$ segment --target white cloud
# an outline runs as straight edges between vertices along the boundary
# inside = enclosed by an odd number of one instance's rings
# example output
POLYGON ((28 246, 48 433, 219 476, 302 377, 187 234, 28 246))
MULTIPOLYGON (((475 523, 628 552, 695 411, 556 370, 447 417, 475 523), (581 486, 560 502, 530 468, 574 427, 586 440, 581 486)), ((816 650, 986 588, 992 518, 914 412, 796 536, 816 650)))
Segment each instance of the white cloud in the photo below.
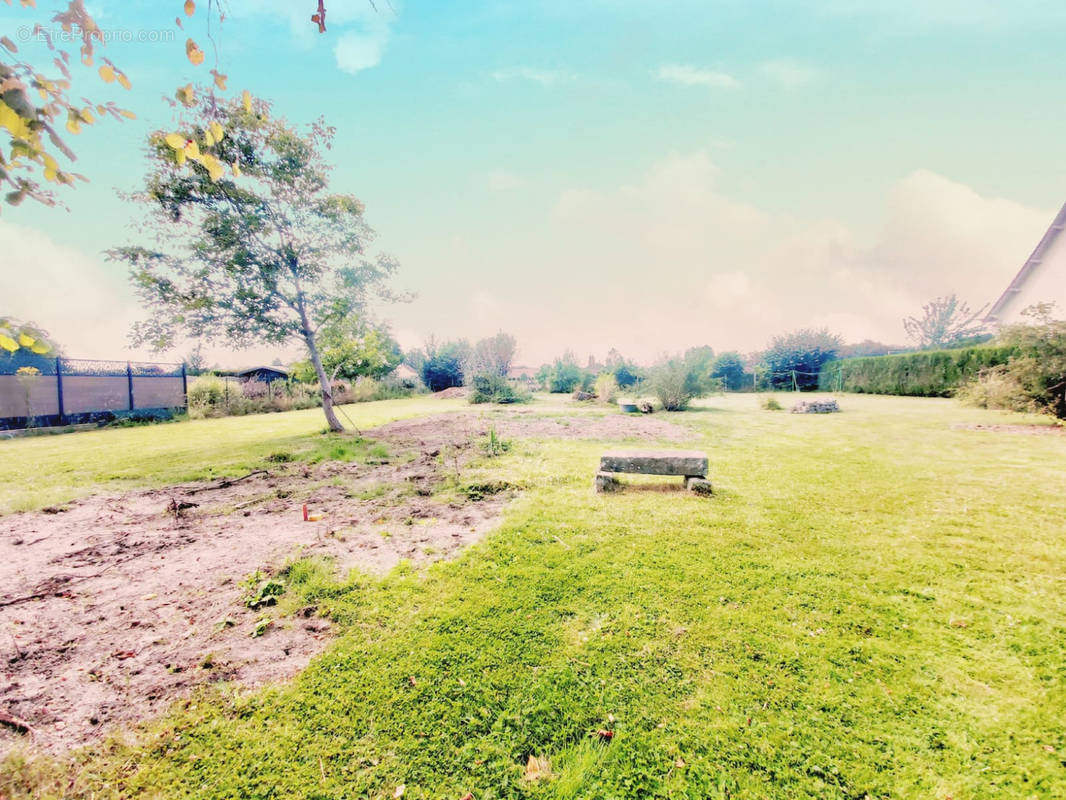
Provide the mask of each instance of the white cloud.
POLYGON ((693 86, 717 89, 733 89, 738 88, 740 84, 732 75, 724 72, 695 67, 690 65, 661 65, 654 75, 662 80, 686 86, 693 86))
POLYGON ((489 172, 485 180, 485 185, 488 190, 495 193, 500 193, 514 190, 523 187, 526 183, 525 179, 521 176, 509 171, 501 169, 494 169, 489 172))
POLYGON ((827 326, 854 341, 871 338, 891 343, 905 342, 901 319, 935 296, 954 292, 976 308, 996 298, 1036 243, 1055 213, 980 194, 971 188, 922 169, 903 177, 889 190, 886 217, 877 235, 868 238, 831 219, 803 221, 764 211, 718 188, 718 169, 704 151, 663 158, 632 182, 609 189, 572 188, 559 194, 553 212, 561 248, 559 274, 586 282, 571 291, 596 294, 605 313, 597 317, 590 308, 579 324, 581 340, 568 320, 566 335, 598 352, 615 345, 644 360, 703 341, 717 348, 759 349, 773 334, 804 326, 827 326), (610 321, 619 312, 628 320, 623 332, 610 321))
POLYGON ((786 88, 793 88, 811 82, 819 76, 819 70, 809 64, 791 59, 781 58, 762 62, 759 66, 760 71, 765 75, 786 88))
MULTIPOLYGON (((391 29, 398 17, 401 7, 399 0, 388 3, 371 3, 366 0, 331 0, 327 5, 326 25, 332 41, 336 41, 333 51, 338 69, 353 74, 378 65, 381 61, 391 36, 391 29)), ((317 26, 310 20, 314 5, 288 0, 231 0, 226 9, 228 17, 252 19, 265 17, 272 21, 280 19, 286 22, 295 42, 304 47, 314 46, 320 42, 317 26)))
POLYGON ((340 36, 334 49, 337 68, 350 74, 355 74, 363 70, 376 66, 380 63, 389 38, 388 28, 381 28, 371 31, 347 31, 340 36))
POLYGON ((522 66, 518 67, 498 70, 489 73, 491 77, 498 82, 518 80, 532 82, 547 87, 574 81, 577 76, 571 72, 559 70, 546 70, 522 66))

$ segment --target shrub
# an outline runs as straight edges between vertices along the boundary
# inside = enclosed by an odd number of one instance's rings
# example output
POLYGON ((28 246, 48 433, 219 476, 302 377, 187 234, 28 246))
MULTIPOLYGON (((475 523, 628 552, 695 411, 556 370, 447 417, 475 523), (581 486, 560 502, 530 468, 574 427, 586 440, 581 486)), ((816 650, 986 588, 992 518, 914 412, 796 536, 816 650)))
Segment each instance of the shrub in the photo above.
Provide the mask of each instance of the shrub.
POLYGON ((1013 351, 1006 364, 998 365, 984 371, 960 392, 962 399, 973 404, 991 408, 1002 408, 1014 410, 1037 410, 1049 413, 1061 419, 1066 419, 1066 320, 1051 319, 1052 306, 1044 304, 1032 307, 1023 312, 1032 322, 1010 326, 1004 329, 1000 337, 1001 343, 1013 351))
POLYGON ((698 365, 675 357, 661 363, 651 370, 643 386, 658 399, 664 410, 671 411, 683 411, 692 399, 705 395, 711 388, 706 379, 702 379, 698 372, 698 365))
POLYGON ((782 406, 776 398, 772 396, 767 396, 762 399, 760 404, 763 409, 773 411, 782 410, 782 406))
POLYGON ((225 396, 225 385, 222 379, 215 377, 202 377, 193 382, 188 388, 187 401, 190 415, 206 416, 223 404, 225 396))
POLYGON ((1017 347, 1008 345, 919 352, 831 361, 824 365, 819 376, 819 385, 824 390, 912 396, 949 396, 964 383, 977 377, 983 370, 1007 363, 1017 347))
POLYGON ((471 382, 471 391, 469 395, 469 402, 473 404, 492 403, 508 404, 526 402, 532 399, 528 392, 518 389, 504 377, 497 374, 482 374, 474 376, 471 382))
POLYGON ((614 374, 607 372, 599 375, 596 380, 594 386, 594 393, 599 402, 607 404, 611 404, 616 401, 619 393, 619 384, 614 374))

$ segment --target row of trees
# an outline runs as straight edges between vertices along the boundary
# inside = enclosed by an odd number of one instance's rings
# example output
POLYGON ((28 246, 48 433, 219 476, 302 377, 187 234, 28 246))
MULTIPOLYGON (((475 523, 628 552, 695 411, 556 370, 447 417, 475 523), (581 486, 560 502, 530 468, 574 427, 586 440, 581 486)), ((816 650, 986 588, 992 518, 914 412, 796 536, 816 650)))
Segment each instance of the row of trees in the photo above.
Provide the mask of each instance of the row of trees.
POLYGON ((430 336, 423 348, 412 350, 406 354, 406 361, 422 378, 424 384, 432 391, 440 391, 469 383, 477 376, 506 378, 511 369, 517 349, 517 340, 509 334, 500 332, 493 336, 480 340, 472 345, 465 339, 441 342, 430 336))

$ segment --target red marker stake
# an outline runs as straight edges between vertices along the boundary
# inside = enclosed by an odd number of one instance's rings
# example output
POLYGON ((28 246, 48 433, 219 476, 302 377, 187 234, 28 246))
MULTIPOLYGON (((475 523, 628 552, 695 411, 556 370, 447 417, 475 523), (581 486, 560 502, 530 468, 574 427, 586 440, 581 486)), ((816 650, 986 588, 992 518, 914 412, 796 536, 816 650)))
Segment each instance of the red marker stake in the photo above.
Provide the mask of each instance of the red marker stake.
POLYGON ((303 519, 305 522, 308 521, 308 508, 307 504, 303 504, 302 507, 303 519))

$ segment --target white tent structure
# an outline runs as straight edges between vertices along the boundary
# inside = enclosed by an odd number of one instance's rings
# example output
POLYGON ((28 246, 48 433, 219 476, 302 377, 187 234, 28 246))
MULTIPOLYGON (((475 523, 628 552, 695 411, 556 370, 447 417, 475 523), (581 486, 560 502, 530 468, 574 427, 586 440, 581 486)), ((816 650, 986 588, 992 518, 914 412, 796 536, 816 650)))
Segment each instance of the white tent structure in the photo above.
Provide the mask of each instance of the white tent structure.
POLYGON ((1054 316, 1060 318, 1066 315, 1066 216, 1066 205, 1064 205, 1031 255, 986 316, 986 321, 995 327, 1019 321, 1023 309, 1038 303, 1055 303, 1054 316))

